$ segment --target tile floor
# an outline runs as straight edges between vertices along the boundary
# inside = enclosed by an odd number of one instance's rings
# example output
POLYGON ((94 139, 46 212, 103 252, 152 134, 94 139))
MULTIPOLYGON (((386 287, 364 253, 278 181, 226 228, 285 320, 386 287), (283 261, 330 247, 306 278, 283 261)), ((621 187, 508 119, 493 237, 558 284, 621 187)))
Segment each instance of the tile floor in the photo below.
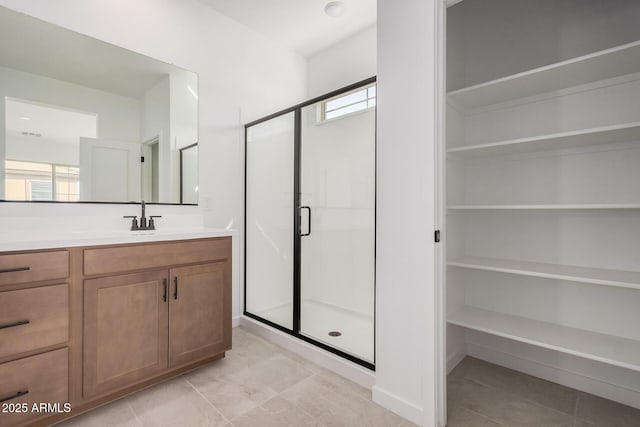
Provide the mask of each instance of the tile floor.
POLYGON ((359 427, 410 427, 411 423, 373 403, 369 391, 298 356, 266 341, 241 328, 234 328, 233 350, 223 359, 174 379, 137 393, 103 407, 60 424, 65 427, 92 427, 175 426, 184 427, 215 426, 302 427, 306 426, 327 427, 340 426, 359 427))
POLYGON ((553 383, 469 357, 466 357, 448 377, 448 399, 449 421, 447 427, 619 427, 640 427, 640 410, 632 408, 553 383))

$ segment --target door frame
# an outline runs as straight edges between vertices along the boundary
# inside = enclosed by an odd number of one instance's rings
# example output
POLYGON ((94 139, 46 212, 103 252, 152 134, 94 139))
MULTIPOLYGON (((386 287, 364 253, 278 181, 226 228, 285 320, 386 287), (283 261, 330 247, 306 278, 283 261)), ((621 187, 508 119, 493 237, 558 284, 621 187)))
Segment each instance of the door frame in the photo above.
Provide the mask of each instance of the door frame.
MULTIPOLYGON (((179 185, 180 189, 179 194, 179 200, 181 205, 198 205, 196 204, 187 204, 183 203, 184 193, 184 180, 183 176, 184 172, 183 159, 183 151, 194 148, 199 148, 198 141, 189 145, 183 147, 179 149, 179 185)), ((198 154, 199 156, 199 151, 198 154)), ((198 176, 199 178, 199 173, 198 176)))
MULTIPOLYGON (((301 178, 300 173, 302 134, 301 136, 301 114, 302 108, 318 103, 376 82, 376 76, 368 78, 322 95, 248 123, 244 125, 244 234, 243 243, 244 247, 243 260, 243 315, 274 328, 366 368, 375 371, 375 329, 376 325, 375 314, 375 273, 374 277, 374 359, 373 363, 364 360, 300 333, 301 279, 300 275, 301 259, 301 243, 300 228, 301 222, 300 211, 301 203, 300 182, 301 178), (248 128, 292 112, 294 113, 294 194, 293 207, 294 211, 293 238, 294 255, 293 270, 293 325, 292 330, 247 311, 247 178, 247 144, 248 128)), ((374 273, 376 264, 376 242, 377 202, 376 198, 377 192, 377 132, 374 145, 374 273)))

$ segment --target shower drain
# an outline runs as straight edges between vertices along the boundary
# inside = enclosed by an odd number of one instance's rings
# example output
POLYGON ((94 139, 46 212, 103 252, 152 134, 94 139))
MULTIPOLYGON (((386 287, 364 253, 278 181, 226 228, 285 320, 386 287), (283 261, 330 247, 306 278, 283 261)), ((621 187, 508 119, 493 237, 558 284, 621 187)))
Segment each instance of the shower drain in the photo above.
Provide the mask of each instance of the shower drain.
POLYGON ((328 334, 329 336, 334 337, 338 337, 342 335, 342 333, 338 331, 330 331, 328 334))

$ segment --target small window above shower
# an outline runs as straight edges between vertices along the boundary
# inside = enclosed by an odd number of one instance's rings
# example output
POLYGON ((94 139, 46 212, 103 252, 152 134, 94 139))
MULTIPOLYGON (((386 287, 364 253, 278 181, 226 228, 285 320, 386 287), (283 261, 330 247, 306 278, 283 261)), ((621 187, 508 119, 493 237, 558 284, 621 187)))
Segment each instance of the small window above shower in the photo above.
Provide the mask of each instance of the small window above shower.
POLYGON ((376 106, 376 85, 375 84, 349 92, 345 94, 341 94, 320 103, 319 106, 318 122, 323 122, 335 119, 352 114, 363 111, 376 106))

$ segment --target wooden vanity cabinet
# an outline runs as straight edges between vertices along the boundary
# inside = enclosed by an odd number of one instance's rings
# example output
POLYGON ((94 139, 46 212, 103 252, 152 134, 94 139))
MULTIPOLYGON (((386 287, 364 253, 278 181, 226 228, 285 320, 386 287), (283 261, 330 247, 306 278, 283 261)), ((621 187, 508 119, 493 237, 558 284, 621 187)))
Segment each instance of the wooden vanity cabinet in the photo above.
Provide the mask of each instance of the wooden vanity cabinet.
POLYGON ((168 272, 165 270, 84 280, 84 323, 83 396, 90 397, 123 387, 167 370, 168 348, 168 338, 167 334, 168 322, 168 272))
POLYGON ((178 268, 171 270, 172 290, 169 301, 169 366, 175 367, 219 353, 230 347, 231 341, 231 328, 228 322, 231 318, 231 296, 225 285, 225 263, 211 263, 201 265, 178 268))
POLYGON ((83 345, 84 350, 82 398, 89 399, 122 389, 126 387, 202 360, 224 354, 231 346, 231 238, 215 238, 175 242, 89 248, 84 250, 84 284, 83 345), (101 275, 95 279, 89 275, 101 275))
POLYGON ((187 240, 0 253, 0 286, 0 302, 6 309, 0 309, 0 337, 0 398, 16 403, 42 402, 71 403, 72 413, 49 413, 0 416, 0 427, 25 427, 48 426, 220 358, 231 348, 231 236, 187 240))

